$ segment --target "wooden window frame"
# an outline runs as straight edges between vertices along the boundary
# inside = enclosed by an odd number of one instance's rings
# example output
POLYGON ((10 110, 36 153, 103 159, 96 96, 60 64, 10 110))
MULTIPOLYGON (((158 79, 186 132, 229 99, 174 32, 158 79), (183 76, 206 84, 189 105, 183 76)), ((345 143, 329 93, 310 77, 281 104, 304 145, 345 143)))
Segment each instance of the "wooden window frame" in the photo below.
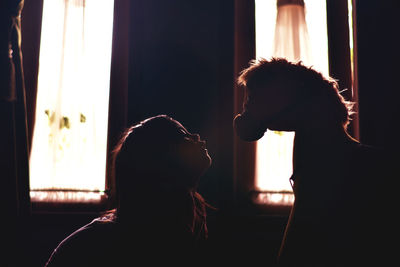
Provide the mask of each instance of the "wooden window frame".
MULTIPOLYGON (((113 178, 111 167, 112 159, 112 151, 118 141, 121 132, 125 129, 127 120, 127 101, 129 69, 129 52, 130 0, 114 0, 114 9, 111 64, 108 121, 106 168, 106 192, 98 202, 49 202, 31 201, 32 212, 94 212, 107 210, 115 207, 115 184, 113 178)), ((22 13, 22 46, 24 69, 24 75, 26 86, 27 103, 28 139, 31 143, 33 133, 36 103, 39 61, 40 41, 43 4, 43 0, 26 1, 22 13)))
MULTIPOLYGON (((346 100, 358 102, 357 83, 357 66, 355 65, 353 70, 354 82, 352 80, 352 74, 350 54, 349 37, 348 4, 347 0, 326 0, 327 16, 328 48, 329 74, 339 81, 339 91, 347 88, 352 90, 344 91, 343 95, 346 100)), ((242 111, 243 99, 245 99, 245 90, 237 84, 236 80, 241 70, 248 67, 249 61, 255 58, 256 54, 255 17, 255 0, 235 0, 235 5, 234 60, 234 114, 238 114, 242 111)), ((241 203, 249 203, 255 208, 256 212, 271 214, 279 214, 288 215, 292 206, 258 204, 252 200, 256 193, 255 186, 256 142, 244 142, 234 135, 234 179, 237 201, 241 203)), ((358 116, 356 115, 349 126, 349 133, 357 139, 359 135, 358 116)), ((356 41, 354 38, 354 52, 356 58, 356 41)), ((355 27, 353 33, 355 37, 355 27)), ((357 112, 357 103, 355 108, 357 112)))

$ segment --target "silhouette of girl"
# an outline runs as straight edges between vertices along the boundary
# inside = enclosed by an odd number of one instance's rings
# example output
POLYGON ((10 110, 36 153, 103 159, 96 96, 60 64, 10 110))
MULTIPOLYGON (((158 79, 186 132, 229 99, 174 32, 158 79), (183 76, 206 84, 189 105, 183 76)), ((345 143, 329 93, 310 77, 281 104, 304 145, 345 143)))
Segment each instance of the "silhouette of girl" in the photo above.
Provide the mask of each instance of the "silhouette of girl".
POLYGON ((206 148, 206 142, 200 139, 199 134, 192 134, 181 124, 167 115, 159 115, 147 119, 127 129, 113 151, 113 168, 116 184, 117 208, 104 216, 96 219, 75 232, 59 244, 48 261, 47 266, 75 266, 79 265, 90 266, 94 265, 99 266, 138 263, 150 265, 162 262, 163 264, 185 262, 200 256, 204 242, 207 238, 206 209, 208 205, 196 190, 200 178, 210 166, 212 162, 206 148))

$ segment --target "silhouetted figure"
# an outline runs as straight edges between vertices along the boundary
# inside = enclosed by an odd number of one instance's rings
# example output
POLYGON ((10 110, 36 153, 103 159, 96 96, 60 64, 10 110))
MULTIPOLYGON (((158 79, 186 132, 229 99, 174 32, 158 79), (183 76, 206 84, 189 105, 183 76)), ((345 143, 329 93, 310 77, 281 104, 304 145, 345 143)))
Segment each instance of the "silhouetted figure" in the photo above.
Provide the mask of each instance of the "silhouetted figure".
POLYGON ((201 140, 199 134, 191 134, 177 121, 165 115, 159 115, 145 120, 127 129, 114 151, 113 165, 116 184, 117 208, 100 218, 96 219, 75 232, 60 243, 51 256, 48 262, 48 266, 156 266, 181 266, 174 264, 185 263, 192 267, 203 258, 203 245, 207 238, 206 209, 208 205, 196 190, 200 178, 209 167, 212 162, 206 148, 206 142, 201 140))
POLYGON ((382 149, 362 144, 348 134, 347 129, 352 111, 352 104, 344 100, 338 91, 338 83, 330 78, 326 78, 318 72, 299 63, 291 63, 284 59, 274 58, 270 60, 262 59, 254 62, 240 74, 239 81, 246 88, 247 98, 244 102, 243 112, 235 117, 234 126, 237 134, 246 141, 254 141, 260 139, 267 129, 282 131, 295 131, 293 158, 293 176, 290 178, 295 196, 295 200, 284 235, 278 259, 279 266, 366 266, 371 263, 382 264, 392 260, 398 247, 397 242, 397 186, 398 172, 395 174, 390 171, 390 156, 382 149))

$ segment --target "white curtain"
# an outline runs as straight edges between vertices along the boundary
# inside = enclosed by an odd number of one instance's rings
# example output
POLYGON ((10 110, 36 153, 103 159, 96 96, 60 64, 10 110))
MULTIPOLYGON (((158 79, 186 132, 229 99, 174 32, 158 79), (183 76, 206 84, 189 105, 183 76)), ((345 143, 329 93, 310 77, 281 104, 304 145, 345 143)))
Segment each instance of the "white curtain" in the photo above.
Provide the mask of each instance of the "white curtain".
MULTIPOLYGON (((271 1, 259 0, 256 3, 256 12, 257 56, 266 58, 273 57, 284 57, 291 61, 301 61, 305 64, 311 66, 313 62, 313 58, 310 38, 307 25, 305 9, 305 3, 301 0, 275 0, 271 1), (262 28, 268 29, 271 24, 275 25, 273 32, 273 38, 267 38, 268 32, 263 32, 262 28), (261 11, 267 12, 275 18, 275 21, 267 20, 261 16, 269 16, 261 11), (276 13, 271 12, 271 8, 275 8, 276 13)), ((258 141, 257 146, 256 177, 256 186, 261 190, 271 192, 292 192, 289 179, 292 174, 292 159, 294 132, 285 132, 267 131, 264 137, 258 141)), ((324 1, 317 0, 317 1, 308 0, 308 2, 316 7, 310 15, 315 16, 310 19, 315 23, 320 23, 319 28, 314 31, 319 39, 326 40, 326 29, 321 28, 324 24, 324 17, 318 17, 318 13, 324 12, 325 6, 324 1)), ((285 194, 267 194, 263 201, 270 203, 289 203, 293 201, 293 196, 285 194)), ((327 56, 326 54, 321 65, 326 65, 327 61, 327 56)), ((327 49, 327 46, 321 45, 318 49, 327 49)), ((311 42, 314 44, 321 44, 317 42, 311 42)))
POLYGON ((309 36, 305 16, 305 9, 303 0, 283 1, 278 0, 277 7, 277 14, 275 31, 273 56, 278 57, 284 57, 291 61, 302 61, 305 65, 310 65, 312 61, 311 57, 309 36))
POLYGON ((30 161, 30 182, 31 190, 46 189, 103 190, 105 186, 105 177, 109 88, 112 36, 113 14, 113 0, 44 0, 42 25, 36 118, 30 161))

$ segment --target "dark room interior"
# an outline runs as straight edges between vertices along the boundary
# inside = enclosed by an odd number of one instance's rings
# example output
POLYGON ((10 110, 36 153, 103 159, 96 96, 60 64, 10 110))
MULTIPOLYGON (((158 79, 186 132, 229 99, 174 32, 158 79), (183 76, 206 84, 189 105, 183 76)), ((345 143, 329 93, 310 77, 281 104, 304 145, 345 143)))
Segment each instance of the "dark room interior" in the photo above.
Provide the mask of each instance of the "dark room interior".
MULTIPOLYGON (((54 249, 64 238, 114 205, 111 169, 111 153, 125 128, 152 116, 166 114, 181 122, 189 131, 200 134, 206 142, 213 164, 201 178, 198 190, 207 202, 217 208, 208 212, 207 222, 213 253, 222 255, 226 262, 218 266, 229 266, 228 262, 239 263, 243 266, 275 266, 290 211, 291 205, 261 204, 253 199, 254 194, 260 194, 255 185, 255 145, 238 139, 233 128, 233 118, 241 111, 244 94, 243 88, 237 84, 238 75, 256 56, 256 0, 205 0, 201 1, 175 0, 114 0, 110 72, 105 174, 106 186, 101 200, 97 202, 40 201, 32 195, 34 185, 31 181, 29 160, 32 153, 32 143, 37 115, 39 59, 41 43, 43 8, 47 0, 2 0, 0 11, 1 48, 0 77, 1 86, 0 115, 2 128, 0 141, 2 190, 1 195, 3 222, 3 244, 6 248, 0 262, 0 266, 44 266, 54 249)), ((398 77, 400 57, 398 31, 399 1, 345 0, 326 0, 326 20, 329 75, 338 81, 341 90, 346 100, 356 101, 357 119, 350 124, 350 134, 362 143, 388 149, 396 154, 400 148, 397 129, 400 114, 398 77), (354 20, 349 26, 349 16, 354 20), (348 43, 353 39, 353 49, 348 43), (351 2, 352 14, 348 13, 351 2)), ((371 212, 371 216, 382 216, 379 212, 371 212)), ((97 92, 90 97, 98 99, 97 92)), ((87 119, 81 115, 81 123, 87 119)), ((394 179, 400 178, 393 174, 394 179)))

